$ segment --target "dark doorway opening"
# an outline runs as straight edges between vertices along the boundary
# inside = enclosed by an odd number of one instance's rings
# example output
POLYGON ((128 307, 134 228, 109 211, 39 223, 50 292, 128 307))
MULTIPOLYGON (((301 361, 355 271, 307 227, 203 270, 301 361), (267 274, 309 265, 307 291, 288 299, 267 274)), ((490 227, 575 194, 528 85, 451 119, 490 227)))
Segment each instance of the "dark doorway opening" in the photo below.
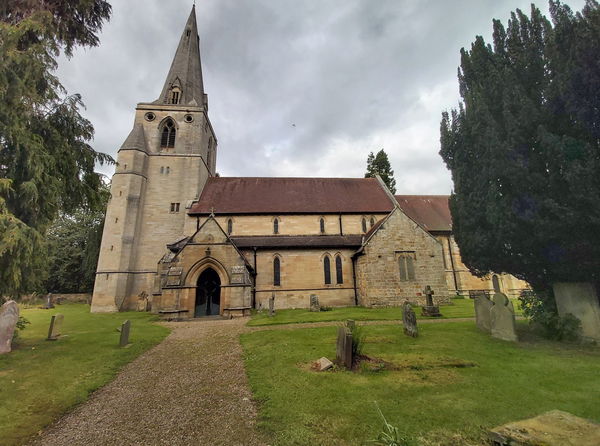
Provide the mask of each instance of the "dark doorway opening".
POLYGON ((220 315, 220 279, 216 271, 211 268, 209 268, 203 271, 198 279, 196 295, 195 310, 194 316, 197 317, 216 315, 220 315))

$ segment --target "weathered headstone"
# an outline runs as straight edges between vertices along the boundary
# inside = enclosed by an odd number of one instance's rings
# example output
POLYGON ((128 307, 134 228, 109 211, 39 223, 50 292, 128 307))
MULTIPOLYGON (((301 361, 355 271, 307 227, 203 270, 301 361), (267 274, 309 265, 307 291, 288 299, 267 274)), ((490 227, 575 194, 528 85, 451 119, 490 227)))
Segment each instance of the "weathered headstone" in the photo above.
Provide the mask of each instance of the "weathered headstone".
POLYGON ((600 300, 597 293, 596 287, 591 283, 571 282, 553 283, 553 289, 559 315, 564 316, 571 314, 581 321, 581 334, 584 339, 596 341, 600 341, 600 300))
POLYGON ((325 357, 321 357, 317 362, 317 367, 319 371, 324 371, 329 369, 333 367, 334 364, 327 358, 325 357))
POLYGON ((11 350, 11 346, 14 333, 19 317, 19 309, 17 303, 13 299, 3 304, 0 310, 0 354, 9 353, 11 350))
POLYGON ((512 341, 517 341, 517 338, 515 324, 515 316, 511 306, 509 305, 509 301, 506 295, 500 292, 494 293, 493 301, 493 305, 490 311, 490 318, 491 332, 492 336, 503 340, 512 341))
POLYGON ((476 324, 479 329, 490 334, 491 330, 491 308, 493 307, 493 303, 486 294, 479 294, 474 300, 475 315, 476 319, 476 324))
POLYGON ((128 319, 126 321, 122 323, 120 331, 120 341, 119 343, 120 347, 124 347, 128 345, 129 343, 129 338, 131 323, 128 319))
POLYGON ((499 446, 536 446, 540 445, 551 446, 596 446, 600 444, 600 424, 573 415, 567 412, 554 410, 529 419, 509 423, 491 429, 488 433, 491 444, 499 446))
POLYGON ((346 321, 346 327, 352 332, 356 327, 356 322, 353 320, 349 319, 347 320, 346 321))
POLYGON ((405 335, 416 338, 418 335, 418 331, 416 315, 410 303, 409 302, 405 302, 402 307, 402 312, 403 330, 405 335))
POLYGON ((144 312, 148 310, 148 295, 146 291, 142 291, 138 296, 137 311, 139 311, 144 312))
POLYGON ((314 294, 313 294, 311 295, 310 296, 310 311, 313 312, 320 312, 320 306, 318 298, 318 296, 314 294))
POLYGON ((61 334, 61 330, 62 324, 64 320, 64 315, 60 314, 52 315, 49 330, 47 340, 57 340, 61 334))
POLYGON ((351 370, 353 361, 352 354, 352 334, 348 328, 344 326, 340 326, 338 330, 337 344, 336 349, 336 359, 337 363, 346 367, 351 370))
POLYGON ((428 284, 423 291, 426 297, 426 306, 422 308, 422 316, 437 317, 441 317, 442 315, 439 310, 439 306, 434 305, 433 296, 435 293, 428 284))
POLYGON ((275 297, 273 293, 272 295, 269 299, 269 317, 273 317, 275 314, 275 297))
POLYGON ((46 296, 45 300, 46 300, 45 304, 43 308, 46 309, 51 309, 55 307, 53 301, 53 297, 52 293, 48 293, 46 296))

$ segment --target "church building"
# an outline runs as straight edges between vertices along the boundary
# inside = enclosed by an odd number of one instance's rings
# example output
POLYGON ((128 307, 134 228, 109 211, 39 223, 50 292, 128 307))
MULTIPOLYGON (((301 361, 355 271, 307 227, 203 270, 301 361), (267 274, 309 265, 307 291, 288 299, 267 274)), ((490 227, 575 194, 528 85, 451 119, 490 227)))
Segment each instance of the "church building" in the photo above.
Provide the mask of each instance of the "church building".
MULTIPOLYGON (((137 104, 133 128, 118 152, 116 170, 113 176, 92 301, 92 312, 110 312, 138 308, 141 301, 155 312, 185 318, 213 315, 235 316, 249 314, 251 309, 266 307, 273 296, 276 308, 308 308, 312 294, 317 296, 321 306, 374 306, 401 305, 404 301, 423 302, 423 287, 431 286, 440 302, 466 290, 492 288, 488 280, 472 278, 464 266, 452 237, 447 196, 393 196, 380 178, 308 178, 220 177, 216 175, 217 138, 208 116, 208 98, 204 91, 195 8, 192 9, 158 100, 137 104)), ((504 285, 506 293, 526 286, 510 276, 500 275, 493 280, 504 285)))

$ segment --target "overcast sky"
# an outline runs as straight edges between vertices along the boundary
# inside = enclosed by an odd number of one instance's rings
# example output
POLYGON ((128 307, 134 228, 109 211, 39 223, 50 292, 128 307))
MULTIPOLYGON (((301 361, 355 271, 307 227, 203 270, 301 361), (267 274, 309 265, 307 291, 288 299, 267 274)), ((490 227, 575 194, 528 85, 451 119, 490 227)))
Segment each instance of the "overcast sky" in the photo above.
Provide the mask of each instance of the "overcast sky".
MULTIPOLYGON (((368 153, 383 148, 389 154, 399 194, 448 194, 452 187, 450 176, 439 155, 439 124, 442 112, 456 106, 459 100, 457 74, 460 47, 469 47, 477 34, 490 39, 493 17, 505 22, 514 8, 530 9, 530 0, 198 0, 196 7, 200 37, 205 90, 209 98, 209 115, 218 139, 217 171, 223 176, 286 176, 363 177, 368 153)), ((93 122, 96 130, 94 149, 114 155, 132 128, 135 104, 157 99, 193 2, 189 0, 112 0, 113 16, 102 32, 100 47, 77 51, 72 59, 60 61, 59 76, 70 93, 81 93, 87 108, 84 115, 93 122)), ((585 0, 569 0, 566 4, 579 11, 585 0)), ((114 169, 101 168, 102 172, 111 175, 114 169)), ((547 12, 546 1, 536 3, 547 12)))

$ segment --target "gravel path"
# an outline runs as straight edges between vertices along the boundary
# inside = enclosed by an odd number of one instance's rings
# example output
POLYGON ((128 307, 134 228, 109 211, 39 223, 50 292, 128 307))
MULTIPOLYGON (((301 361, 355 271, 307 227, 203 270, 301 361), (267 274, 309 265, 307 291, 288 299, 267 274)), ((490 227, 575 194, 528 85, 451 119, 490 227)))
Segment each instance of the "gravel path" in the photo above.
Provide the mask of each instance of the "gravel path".
POLYGON ((59 420, 30 444, 37 446, 53 446, 166 445, 171 446, 236 445, 251 446, 264 444, 254 428, 256 413, 244 368, 239 337, 248 319, 241 318, 236 320, 207 320, 166 324, 174 330, 163 342, 126 366, 112 382, 93 394, 89 400, 59 420))

